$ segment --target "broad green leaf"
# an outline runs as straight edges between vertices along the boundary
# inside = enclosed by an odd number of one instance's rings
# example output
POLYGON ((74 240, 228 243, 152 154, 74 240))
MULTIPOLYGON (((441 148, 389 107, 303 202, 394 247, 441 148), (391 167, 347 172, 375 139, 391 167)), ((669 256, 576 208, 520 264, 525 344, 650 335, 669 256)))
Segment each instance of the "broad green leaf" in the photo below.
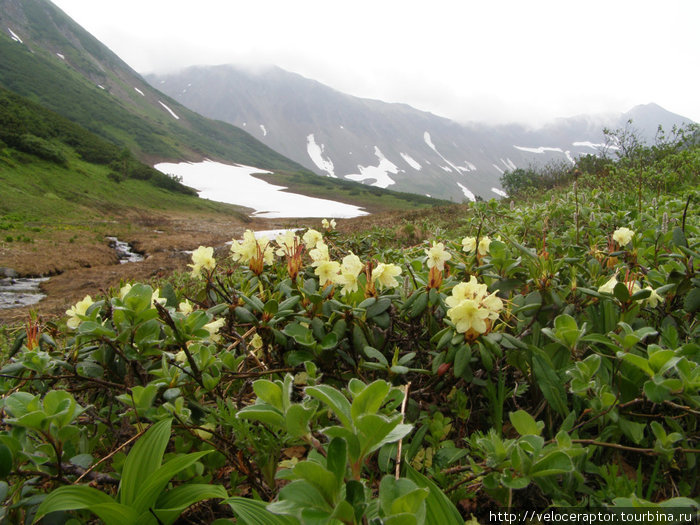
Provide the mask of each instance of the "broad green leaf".
POLYGON ((565 453, 561 451, 553 451, 534 463, 530 472, 531 477, 542 477, 544 476, 560 474, 573 471, 574 469, 573 463, 570 457, 565 453))
POLYGON ((118 504, 110 497, 97 489, 83 485, 70 485, 60 487, 48 494, 39 506, 34 521, 36 522, 48 513, 59 511, 88 509, 95 513, 108 525, 123 525, 134 524, 137 517, 137 512, 125 505, 118 504))
POLYGON ((198 502, 209 499, 224 499, 228 497, 226 489, 220 485, 198 484, 186 484, 165 492, 157 500, 154 511, 163 525, 170 525, 176 520, 185 509, 198 502))
POLYGON ((378 350, 370 346, 365 346, 363 350, 365 354, 368 358, 376 360, 384 366, 388 366, 388 361, 384 355, 378 350))
POLYGON ((343 483, 347 467, 347 444, 344 439, 336 437, 332 439, 328 446, 326 462, 327 469, 336 477, 336 489, 340 489, 343 483))
POLYGON ((282 390, 279 385, 271 381, 264 379, 258 379, 253 384, 253 390, 259 399, 283 412, 283 399, 282 390))
POLYGON ((305 391, 307 395, 317 399, 327 405, 334 413, 343 426, 349 429, 353 428, 351 417, 351 408, 350 403, 346 397, 339 391, 332 387, 327 385, 318 385, 320 386, 307 387, 305 391))
POLYGON ((285 428, 286 421, 284 415, 277 409, 272 406, 263 404, 255 404, 253 405, 249 405, 238 411, 235 417, 246 419, 259 421, 278 428, 285 428))
POLYGON ((554 410, 564 417, 570 412, 567 403, 566 393, 564 389, 564 382, 560 379, 555 371, 552 363, 541 350, 535 347, 530 347, 534 349, 532 358, 533 370, 538 386, 547 400, 554 410))
POLYGON ((138 512, 142 512, 154 506, 158 498, 169 482, 176 474, 192 465, 202 457, 213 451, 210 450, 194 453, 179 455, 169 460, 154 472, 145 478, 140 480, 138 484, 138 491, 130 506, 138 512))
POLYGON ((164 453, 170 438, 172 419, 164 419, 152 425, 136 442, 129 453, 125 461, 119 491, 119 499, 120 503, 131 506, 139 495, 143 482, 161 466, 164 453))
POLYGON ((386 381, 379 379, 368 385, 356 396, 351 405, 351 417, 355 423, 358 417, 364 414, 375 414, 382 405, 390 389, 390 385, 386 381))
POLYGON ((330 507, 334 506, 337 500, 338 492, 337 490, 338 486, 335 474, 314 461, 305 460, 296 464, 292 470, 294 478, 305 480, 316 488, 330 507))
POLYGON ((513 426, 521 436, 532 434, 539 436, 544 426, 544 422, 536 422, 534 418, 530 414, 523 410, 517 410, 519 411, 509 413, 509 418, 513 426))
POLYGON ((314 413, 313 408, 308 408, 300 404, 292 404, 287 410, 285 414, 285 427, 288 434, 292 437, 298 438, 304 436, 309 432, 309 428, 308 424, 314 413))
POLYGON ((415 482, 417 486, 429 488, 429 494, 425 501, 426 505, 426 524, 455 525, 464 525, 464 521, 459 512, 449 499, 440 489, 435 483, 415 470, 407 464, 405 464, 405 474, 407 478, 415 482))
POLYGON ((266 503, 246 498, 238 497, 232 497, 222 502, 230 505, 234 513, 241 521, 247 525, 294 525, 300 523, 295 518, 274 514, 266 509, 266 503))
POLYGON ((13 456, 11 451, 9 447, 3 443, 0 443, 0 479, 5 480, 12 470, 13 462, 13 456))

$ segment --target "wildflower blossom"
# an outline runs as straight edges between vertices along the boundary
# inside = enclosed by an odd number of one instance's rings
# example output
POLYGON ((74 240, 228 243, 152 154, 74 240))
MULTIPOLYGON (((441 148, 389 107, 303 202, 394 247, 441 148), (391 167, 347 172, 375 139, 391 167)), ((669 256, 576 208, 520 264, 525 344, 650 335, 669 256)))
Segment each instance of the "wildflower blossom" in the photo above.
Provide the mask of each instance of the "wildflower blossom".
POLYGON ((646 300, 646 304, 652 308, 656 308, 659 303, 664 301, 664 298, 657 293, 651 286, 646 286, 648 287, 644 288, 650 290, 651 294, 646 300))
POLYGON ((337 279, 340 268, 340 262, 326 260, 324 261, 319 261, 314 272, 319 278, 319 282, 323 285, 335 283, 337 279))
POLYGON ((617 274, 615 274, 605 283, 598 288, 598 292, 612 294, 615 287, 618 282, 617 279, 617 274))
POLYGON ((267 237, 262 237, 257 240, 254 233, 250 230, 246 230, 243 241, 241 242, 234 240, 231 245, 231 256, 234 261, 239 261, 244 264, 248 264, 249 268, 257 275, 261 275, 264 265, 271 265, 274 260, 274 250, 269 244, 267 237))
MULTIPOLYGON (((465 237, 462 241, 463 251, 469 253, 474 253, 477 249, 477 243, 475 237, 465 237)), ((481 256, 487 255, 489 251, 491 240, 488 236, 484 236, 480 238, 478 245, 478 254, 481 256)))
POLYGON ((203 327, 209 334, 209 339, 215 342, 219 341, 221 337, 217 332, 222 328, 225 323, 224 317, 219 319, 211 322, 204 325, 203 327))
POLYGON ((127 284, 120 288, 119 295, 119 300, 123 300, 126 295, 131 291, 132 286, 131 284, 127 284))
POLYGON ((478 247, 478 251, 479 255, 483 256, 488 254, 490 246, 491 240, 488 236, 485 236, 480 239, 478 247))
POLYGON ((398 286, 398 281, 394 278, 401 274, 402 270, 399 266, 392 264, 379 263, 376 268, 373 269, 372 274, 372 281, 379 283, 380 287, 385 287, 392 288, 398 286))
POLYGON ((331 221, 326 220, 328 219, 323 219, 322 222, 322 227, 327 230, 335 229, 336 225, 336 221, 332 218, 331 221))
POLYGON ((317 243, 315 248, 310 250, 309 254, 313 262, 312 266, 316 267, 321 263, 330 261, 328 246, 321 241, 317 243))
POLYGON ((490 331, 493 321, 497 320, 503 308, 503 302, 496 296, 496 292, 489 295, 486 284, 478 283, 475 277, 471 276, 470 281, 460 283, 453 288, 451 296, 444 301, 449 307, 447 315, 453 323, 458 333, 464 333, 466 338, 473 340, 480 334, 490 331))
POLYGON ((627 245, 631 242, 632 238, 635 234, 635 232, 625 227, 621 227, 616 230, 613 234, 613 240, 617 242, 620 247, 623 247, 627 245))
POLYGON ((342 286, 341 293, 343 295, 357 291, 359 287, 358 277, 364 268, 364 266, 358 256, 351 252, 350 254, 343 258, 340 270, 340 274, 335 281, 342 286))
POLYGON ((153 291, 151 299, 151 303, 154 307, 156 303, 157 303, 161 305, 165 305, 167 303, 167 299, 162 297, 160 297, 160 289, 158 288, 153 291))
POLYGON ((293 232, 288 230, 284 233, 277 236, 276 241, 280 248, 276 251, 276 255, 282 257, 283 255, 286 259, 288 273, 292 280, 296 278, 302 266, 302 256, 304 248, 300 238, 293 232))
POLYGON ((440 271, 444 271, 444 265, 446 261, 451 259, 451 254, 445 250, 445 245, 441 242, 439 243, 433 242, 431 248, 424 250, 428 257, 427 260, 427 264, 428 268, 436 268, 440 271))
POLYGON ((201 278, 202 269, 209 271, 211 271, 215 268, 216 262, 213 256, 213 248, 209 247, 199 246, 192 254, 192 260, 194 264, 188 264, 192 269, 191 276, 197 278, 201 278))
POLYGON ((89 308, 94 302, 90 295, 86 295, 82 300, 78 302, 65 312, 69 317, 67 322, 67 326, 72 329, 76 329, 80 325, 81 321, 80 316, 84 316, 89 308))
POLYGON ((318 242, 323 240, 323 235, 319 232, 313 229, 309 229, 303 236, 302 239, 308 249, 315 248, 318 242))
POLYGON ((189 300, 188 301, 187 299, 182 302, 179 303, 178 308, 179 312, 185 315, 190 315, 188 314, 192 313, 193 309, 192 305, 189 300))
POLYGON ((464 251, 468 253, 472 253, 477 250, 476 249, 477 247, 476 242, 476 238, 474 237, 466 237, 462 239, 463 252, 464 251))

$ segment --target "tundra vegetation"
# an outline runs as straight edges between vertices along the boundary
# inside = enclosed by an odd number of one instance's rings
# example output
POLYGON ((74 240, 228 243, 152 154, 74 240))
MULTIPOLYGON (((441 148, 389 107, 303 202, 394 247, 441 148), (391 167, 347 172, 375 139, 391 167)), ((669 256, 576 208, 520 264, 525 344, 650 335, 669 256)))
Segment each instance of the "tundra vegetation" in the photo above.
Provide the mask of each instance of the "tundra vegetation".
POLYGON ((226 523, 458 524, 473 519, 484 523, 491 508, 697 506, 700 480, 700 360, 699 193, 700 155, 696 129, 690 127, 652 145, 628 144, 613 156, 582 158, 574 170, 506 174, 503 182, 511 197, 442 209, 343 235, 328 221, 321 227, 257 240, 251 232, 225 249, 202 246, 193 253, 189 269, 155 283, 126 283, 104 296, 83 298, 57 322, 31 317, 24 326, 5 330, 1 379, 3 421, 0 430, 0 496, 4 523, 81 523, 98 518, 107 524, 226 523))

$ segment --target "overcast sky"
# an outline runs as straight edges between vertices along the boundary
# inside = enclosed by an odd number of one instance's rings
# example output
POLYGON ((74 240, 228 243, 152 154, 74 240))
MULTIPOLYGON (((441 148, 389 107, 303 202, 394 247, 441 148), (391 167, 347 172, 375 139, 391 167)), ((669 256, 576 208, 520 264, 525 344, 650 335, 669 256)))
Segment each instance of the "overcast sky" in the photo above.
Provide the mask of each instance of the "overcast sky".
POLYGON ((623 112, 638 104, 653 102, 700 123, 700 0, 590 0, 575 2, 568 0, 349 0, 53 0, 60 8, 110 48, 140 74, 170 72, 186 66, 206 64, 275 65, 319 81, 347 94, 403 103, 460 121, 515 122, 538 124, 549 119, 585 113, 623 112))

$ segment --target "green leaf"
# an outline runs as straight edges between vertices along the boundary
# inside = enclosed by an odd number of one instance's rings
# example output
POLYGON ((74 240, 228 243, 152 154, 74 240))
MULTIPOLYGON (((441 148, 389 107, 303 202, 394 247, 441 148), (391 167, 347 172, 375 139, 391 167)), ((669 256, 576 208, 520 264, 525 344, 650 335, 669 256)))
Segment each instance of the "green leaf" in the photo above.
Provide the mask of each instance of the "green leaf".
POLYGON ((335 476, 337 484, 335 488, 339 490, 343 483, 347 467, 347 444, 344 439, 336 437, 332 439, 328 446, 326 462, 327 469, 335 476))
POLYGON ((88 486, 78 486, 71 485, 60 487, 48 494, 39 506, 34 520, 34 524, 48 513, 59 511, 88 509, 102 519, 106 525, 135 525, 139 514, 128 506, 116 503, 112 498, 100 491, 88 486))
POLYGON ((4 444, 0 443, 0 479, 5 480, 12 470, 13 462, 13 458, 12 453, 9 447, 4 444))
POLYGON ((285 428, 286 424, 285 418, 281 411, 270 405, 260 404, 256 404, 252 405, 249 405, 238 411, 235 417, 263 422, 277 428, 285 428))
POLYGON ((539 436, 544 426, 544 422, 536 422, 534 418, 530 414, 523 410, 517 410, 519 411, 509 413, 509 418, 513 426, 521 436, 531 434, 539 436))
POLYGON ((368 385, 356 396, 351 405, 351 417, 355 423, 358 417, 365 414, 375 414, 382 405, 390 389, 390 384, 383 380, 377 380, 368 385))
POLYGON ((613 290, 614 296, 622 303, 627 303, 630 299, 630 295, 629 290, 626 284, 622 282, 618 282, 615 286, 613 290))
POLYGON ((276 515, 266 509, 266 503, 246 498, 238 497, 232 497, 222 502, 230 505, 235 515, 247 525, 298 525, 299 522, 295 519, 287 516, 276 515))
POLYGON ((224 499, 228 497, 226 489, 220 485, 198 484, 187 484, 179 486, 164 493, 157 500, 154 511, 163 525, 170 525, 176 520, 185 509, 198 502, 210 499, 224 499))
POLYGON ((567 454, 561 451, 553 451, 542 458, 533 464, 530 474, 533 477, 542 477, 552 475, 560 474, 573 471, 574 467, 572 460, 567 454))
POLYGON ((700 288, 697 287, 690 290, 684 299, 683 308, 686 312, 691 313, 697 312, 700 308, 700 288))
POLYGON ((361 434, 360 438, 361 452, 361 456, 366 456, 383 445, 389 443, 397 441, 409 433, 413 429, 412 425, 404 424, 399 424, 402 419, 401 413, 391 417, 374 414, 366 414, 358 417, 355 422, 357 427, 361 434))
POLYGON ((533 350, 532 362, 534 375, 538 386, 547 400, 554 410, 564 417, 569 413, 567 402, 566 393, 563 386, 564 382, 560 379, 555 371, 553 364, 543 351, 536 347, 531 347, 533 350))
POLYGON ((328 385, 318 385, 320 386, 307 387, 305 390, 306 394, 326 404, 334 413, 343 426, 349 429, 353 428, 351 417, 351 407, 350 403, 344 395, 334 388, 328 385))
POLYGON ((192 465, 202 457, 213 451, 209 450, 207 451, 197 452, 188 454, 178 455, 169 460, 154 472, 144 479, 139 479, 138 492, 130 506, 138 512, 144 512, 153 506, 169 482, 176 474, 192 465))
POLYGON ((377 361, 384 366, 388 366, 388 361, 384 355, 378 350, 370 346, 365 346, 363 350, 365 354, 368 358, 373 359, 377 361))
POLYGON ((126 505, 131 506, 138 496, 143 482, 161 466, 164 453, 170 438, 172 419, 164 419, 152 425, 136 442, 127 457, 122 472, 122 477, 119 489, 119 502, 126 505))
POLYGON ((313 408, 307 408, 300 404, 292 404, 285 413, 286 432, 292 437, 298 438, 308 434, 309 430, 308 424, 314 413, 313 408))
POLYGON ((300 345, 309 347, 315 345, 316 343, 311 330, 302 326, 298 323, 289 323, 283 330, 282 332, 289 337, 291 337, 300 345))
POLYGON ((405 464, 405 474, 407 478, 413 481, 418 487, 428 487, 429 493, 425 501, 426 505, 426 524, 455 525, 464 525, 464 521, 459 512, 449 499, 440 489, 435 483, 415 470, 407 464, 405 464))
POLYGON ((271 381, 264 379, 258 379, 253 384, 253 390, 259 399, 283 412, 283 399, 282 390, 279 385, 271 381))

